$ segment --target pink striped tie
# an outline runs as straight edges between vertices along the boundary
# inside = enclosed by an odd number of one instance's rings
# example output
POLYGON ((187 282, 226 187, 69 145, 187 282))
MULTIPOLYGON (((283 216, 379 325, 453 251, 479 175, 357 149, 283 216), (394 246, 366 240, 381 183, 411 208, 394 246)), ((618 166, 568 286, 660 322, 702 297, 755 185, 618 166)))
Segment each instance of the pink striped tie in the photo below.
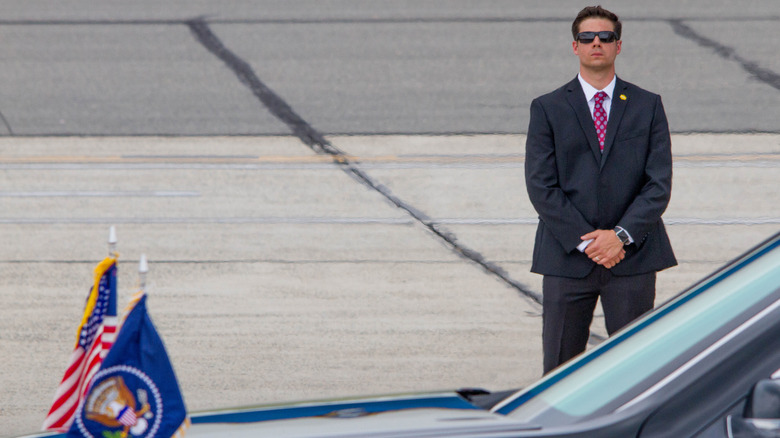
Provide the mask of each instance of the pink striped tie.
POLYGON ((607 115, 603 107, 603 102, 607 95, 604 91, 599 91, 594 98, 595 102, 594 111, 594 123, 599 141, 600 149, 603 153, 604 148, 607 123, 607 115))

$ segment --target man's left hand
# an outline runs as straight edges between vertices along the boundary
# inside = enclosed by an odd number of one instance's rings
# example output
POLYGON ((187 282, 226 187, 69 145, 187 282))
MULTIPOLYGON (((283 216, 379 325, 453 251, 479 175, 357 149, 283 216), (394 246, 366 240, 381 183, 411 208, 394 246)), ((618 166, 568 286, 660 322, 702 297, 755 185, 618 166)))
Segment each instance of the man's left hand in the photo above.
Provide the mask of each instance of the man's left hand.
POLYGON ((583 241, 592 239, 592 242, 585 248, 585 253, 593 261, 608 268, 613 267, 623 259, 625 255, 623 244, 617 236, 614 230, 596 230, 580 237, 583 241))

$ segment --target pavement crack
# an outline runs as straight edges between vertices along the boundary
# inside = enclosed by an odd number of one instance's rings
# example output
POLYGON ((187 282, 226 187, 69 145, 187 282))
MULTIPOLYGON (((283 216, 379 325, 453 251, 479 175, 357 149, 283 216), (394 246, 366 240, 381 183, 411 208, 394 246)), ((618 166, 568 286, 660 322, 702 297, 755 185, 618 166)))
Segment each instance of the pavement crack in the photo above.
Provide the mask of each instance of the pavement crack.
POLYGON ((212 32, 208 24, 200 18, 186 23, 199 42, 210 52, 225 63, 230 70, 234 72, 240 82, 247 86, 272 114, 288 126, 296 136, 308 146, 314 149, 327 143, 323 136, 305 121, 282 99, 276 93, 260 80, 248 63, 224 46, 220 39, 212 32))
POLYGON ((740 56, 735 49, 724 45, 716 41, 699 34, 692 28, 679 19, 668 20, 675 33, 685 38, 693 41, 703 47, 710 48, 719 56, 728 60, 737 62, 745 70, 758 80, 780 91, 780 75, 771 70, 761 67, 756 62, 750 61, 740 56))
POLYGON ((273 115, 286 124, 300 140, 318 154, 330 156, 341 169, 355 180, 377 192, 398 208, 404 211, 444 242, 458 255, 480 266, 500 280, 537 304, 541 304, 541 296, 510 277, 503 269, 488 261, 478 252, 458 242, 457 237, 440 225, 436 224, 423 212, 399 198, 388 188, 374 179, 366 172, 350 161, 349 156, 334 146, 318 131, 303 119, 279 96, 262 82, 247 62, 228 49, 212 31, 204 19, 198 18, 186 22, 196 39, 210 52, 225 63, 236 75, 241 83, 248 87, 273 115))
POLYGON ((8 135, 13 136, 14 136, 14 133, 10 125, 10 124, 4 114, 0 110, 0 121, 2 122, 3 126, 5 126, 8 132, 8 135))

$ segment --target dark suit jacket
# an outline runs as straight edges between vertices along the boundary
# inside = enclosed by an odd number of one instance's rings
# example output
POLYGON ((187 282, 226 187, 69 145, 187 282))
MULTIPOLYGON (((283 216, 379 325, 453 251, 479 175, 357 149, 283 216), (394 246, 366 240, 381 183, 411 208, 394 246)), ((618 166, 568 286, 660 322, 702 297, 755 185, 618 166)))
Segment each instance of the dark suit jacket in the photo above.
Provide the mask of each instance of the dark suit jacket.
POLYGON ((583 235, 596 229, 612 229, 619 224, 630 233, 635 242, 626 247, 626 258, 611 270, 616 275, 631 275, 657 271, 677 264, 661 216, 670 200, 672 177, 671 143, 667 120, 660 97, 617 78, 608 121, 604 152, 600 152, 592 117, 580 81, 576 78, 568 84, 532 101, 526 148, 525 174, 528 194, 540 218, 533 255, 532 272, 563 277, 582 278, 594 268, 595 263, 577 249, 583 235))

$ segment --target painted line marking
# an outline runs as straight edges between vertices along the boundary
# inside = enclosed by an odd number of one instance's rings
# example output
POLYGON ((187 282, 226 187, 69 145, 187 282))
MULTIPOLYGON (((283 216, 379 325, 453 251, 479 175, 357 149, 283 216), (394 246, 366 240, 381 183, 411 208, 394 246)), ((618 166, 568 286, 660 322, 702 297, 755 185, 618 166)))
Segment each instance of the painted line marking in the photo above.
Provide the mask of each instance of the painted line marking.
MULTIPOLYGON (((239 156, 197 155, 190 156, 180 155, 87 156, 45 155, 47 156, 0 156, 0 164, 167 164, 251 164, 324 163, 331 164, 337 162, 332 155, 307 155, 299 156, 283 155, 253 156, 243 155, 239 156)), ((364 156, 344 155, 339 157, 354 164, 369 163, 395 163, 464 164, 525 163, 525 156, 521 154, 512 155, 502 154, 487 154, 483 155, 390 155, 364 156)), ((738 154, 711 154, 675 155, 673 159, 675 163, 693 162, 732 163, 767 162, 780 161, 780 153, 768 153, 738 154)))
MULTIPOLYGON (((127 217, 99 218, 95 217, 51 218, 44 217, 38 218, 24 217, 22 218, 0 218, 0 224, 184 224, 292 224, 311 225, 322 224, 345 225, 370 224, 389 225, 411 225, 418 222, 411 218, 397 218, 341 217, 127 217)), ((780 224, 780 217, 763 217, 759 218, 664 218, 665 225, 716 225, 720 226, 737 225, 771 225, 780 224)), ((537 225, 538 219, 527 217, 510 219, 500 218, 451 218, 429 219, 424 221, 426 225, 432 226, 441 225, 466 225, 489 226, 512 225, 537 225)))
POLYGON ((201 192, 189 191, 89 191, 20 191, 16 192, 12 191, 0 191, 0 197, 17 198, 59 197, 197 197, 201 196, 201 192))

